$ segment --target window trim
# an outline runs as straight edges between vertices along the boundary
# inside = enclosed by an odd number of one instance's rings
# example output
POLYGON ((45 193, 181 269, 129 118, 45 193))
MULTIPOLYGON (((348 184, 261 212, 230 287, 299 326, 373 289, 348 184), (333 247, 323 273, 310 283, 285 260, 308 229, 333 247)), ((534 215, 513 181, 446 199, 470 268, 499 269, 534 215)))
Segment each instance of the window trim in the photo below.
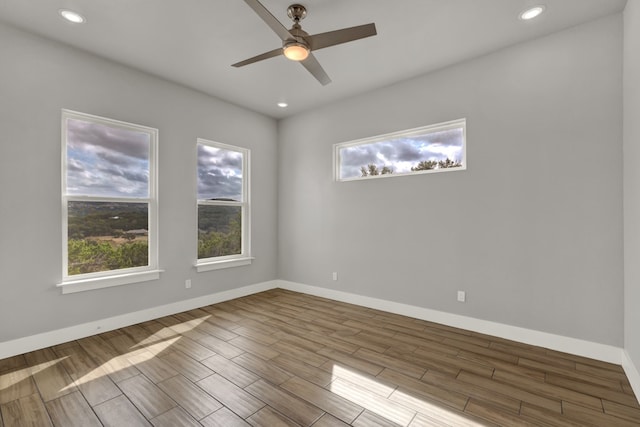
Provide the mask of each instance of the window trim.
POLYGON ((255 258, 251 256, 251 205, 250 182, 250 156, 251 150, 247 148, 222 143, 202 138, 197 138, 196 145, 196 254, 196 260, 194 264, 197 272, 202 272, 250 265, 255 258), (197 170, 198 159, 197 148, 200 144, 225 150, 239 152, 242 156, 242 202, 220 201, 215 201, 197 198, 198 171, 197 170), (201 205, 216 206, 240 206, 242 219, 241 226, 241 253, 231 255, 198 259, 198 207, 201 205))
POLYGON ((467 170, 467 152, 466 154, 467 141, 466 118, 462 118, 445 122, 404 130, 374 136, 345 142, 337 143, 333 145, 333 179, 337 182, 347 182, 382 178, 403 177, 415 175, 467 170), (439 132, 458 128, 462 129, 463 136, 462 157, 461 167, 425 170, 402 173, 395 173, 363 177, 361 176, 346 178, 340 178, 341 158, 341 149, 362 145, 370 144, 387 140, 439 132))
POLYGON ((63 294, 148 281, 158 279, 161 272, 158 265, 158 193, 157 189, 158 177, 157 171, 158 161, 157 157, 158 145, 158 129, 66 109, 62 109, 61 132, 62 147, 61 154, 62 160, 61 183, 62 237, 62 249, 63 271, 61 283, 57 284, 63 294), (82 195, 67 195, 67 123, 70 118, 149 134, 149 193, 148 198, 131 197, 113 197, 82 195), (72 275, 68 275, 68 203, 73 201, 144 203, 148 205, 148 265, 146 266, 72 275))

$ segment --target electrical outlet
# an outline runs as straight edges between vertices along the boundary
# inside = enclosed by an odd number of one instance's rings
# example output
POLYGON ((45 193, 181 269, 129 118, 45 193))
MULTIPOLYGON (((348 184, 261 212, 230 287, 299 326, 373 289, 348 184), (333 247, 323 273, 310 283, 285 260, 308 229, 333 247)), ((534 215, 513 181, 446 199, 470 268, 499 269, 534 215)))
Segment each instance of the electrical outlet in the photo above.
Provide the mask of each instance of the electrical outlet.
POLYGON ((186 279, 185 282, 185 287, 186 289, 190 289, 191 287, 191 279, 186 279))
POLYGON ((464 291, 458 291, 457 294, 457 301, 460 302, 465 302, 466 300, 466 292, 464 291))
POLYGON ((338 279, 338 274, 337 272, 333 272, 332 275, 332 277, 333 281, 337 281, 338 279))

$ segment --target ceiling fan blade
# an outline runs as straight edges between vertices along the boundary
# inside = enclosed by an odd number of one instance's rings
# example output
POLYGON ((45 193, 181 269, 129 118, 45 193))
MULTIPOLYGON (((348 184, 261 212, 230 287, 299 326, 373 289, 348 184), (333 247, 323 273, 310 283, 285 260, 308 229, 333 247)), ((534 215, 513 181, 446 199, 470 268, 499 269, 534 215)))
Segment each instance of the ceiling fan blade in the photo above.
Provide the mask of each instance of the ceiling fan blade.
POLYGON ((294 38, 290 33, 288 29, 281 24, 258 0, 244 0, 271 29, 280 37, 282 41, 292 38, 294 38))
POLYGON ((234 67, 240 67, 254 63, 260 61, 281 55, 283 52, 282 48, 278 48, 273 50, 253 57, 237 63, 231 65, 234 67))
POLYGON ((377 33, 376 28, 374 23, 367 24, 323 33, 310 36, 308 38, 310 44, 311 50, 316 50, 356 40, 376 35, 377 33))
POLYGON ((304 66, 323 86, 331 83, 331 80, 315 57, 311 52, 305 60, 300 62, 304 66))

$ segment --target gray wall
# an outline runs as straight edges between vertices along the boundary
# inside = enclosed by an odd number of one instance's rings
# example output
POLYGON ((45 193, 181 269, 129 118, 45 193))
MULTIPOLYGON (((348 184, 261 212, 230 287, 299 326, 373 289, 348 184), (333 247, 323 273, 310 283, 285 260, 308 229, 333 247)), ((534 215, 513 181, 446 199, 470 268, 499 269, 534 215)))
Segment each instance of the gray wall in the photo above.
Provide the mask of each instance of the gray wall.
POLYGON ((625 260, 624 268, 625 274, 625 347, 636 367, 640 372, 640 211, 640 169, 638 165, 640 161, 640 1, 629 1, 624 12, 624 192, 624 218, 625 236, 624 240, 625 260))
POLYGON ((617 346, 623 345, 622 111, 622 16, 615 15, 405 82, 289 118, 279 123, 279 242, 278 275, 282 279, 394 301, 617 346), (338 183, 332 181, 332 144, 464 117, 468 120, 468 171, 338 183), (467 291, 467 304, 456 303, 458 289, 467 291), (339 272, 339 281, 331 280, 331 271, 339 272))
POLYGON ((274 120, 145 74, 6 26, 0 26, 0 51, 2 55, 0 70, 0 342, 21 337, 269 280, 276 278, 276 233, 277 197, 276 154, 277 128, 274 120), (165 270, 158 281, 66 295, 62 295, 55 285, 61 281, 61 214, 60 203, 61 171, 60 112, 62 108, 70 109, 159 128, 159 225, 160 267, 165 270), (253 253, 256 258, 251 266, 197 274, 192 267, 196 257, 195 173, 197 137, 250 148, 252 152, 253 253), (189 291, 184 288, 185 278, 193 279, 193 286, 189 291))

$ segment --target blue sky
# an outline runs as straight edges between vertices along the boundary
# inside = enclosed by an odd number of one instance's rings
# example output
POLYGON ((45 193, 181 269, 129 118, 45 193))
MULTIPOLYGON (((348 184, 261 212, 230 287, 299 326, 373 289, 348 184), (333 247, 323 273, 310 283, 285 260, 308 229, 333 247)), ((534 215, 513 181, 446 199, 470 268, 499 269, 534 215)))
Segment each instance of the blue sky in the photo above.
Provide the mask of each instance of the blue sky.
POLYGON ((67 119, 67 193, 74 195, 85 195, 115 197, 137 197, 146 198, 149 194, 149 156, 150 134, 76 119, 67 119))
POLYGON ((429 133, 429 134, 398 138, 341 148, 340 153, 341 158, 340 171, 342 179, 357 177, 361 176, 360 168, 369 164, 376 164, 380 170, 385 166, 391 167, 394 174, 399 174, 411 172, 411 167, 415 167, 420 161, 431 160, 440 161, 448 158, 455 161, 463 161, 463 132, 462 128, 448 130, 429 133))
POLYGON ((198 144, 198 199, 228 198, 238 201, 242 201, 242 154, 239 152, 222 149, 202 144, 198 144))

